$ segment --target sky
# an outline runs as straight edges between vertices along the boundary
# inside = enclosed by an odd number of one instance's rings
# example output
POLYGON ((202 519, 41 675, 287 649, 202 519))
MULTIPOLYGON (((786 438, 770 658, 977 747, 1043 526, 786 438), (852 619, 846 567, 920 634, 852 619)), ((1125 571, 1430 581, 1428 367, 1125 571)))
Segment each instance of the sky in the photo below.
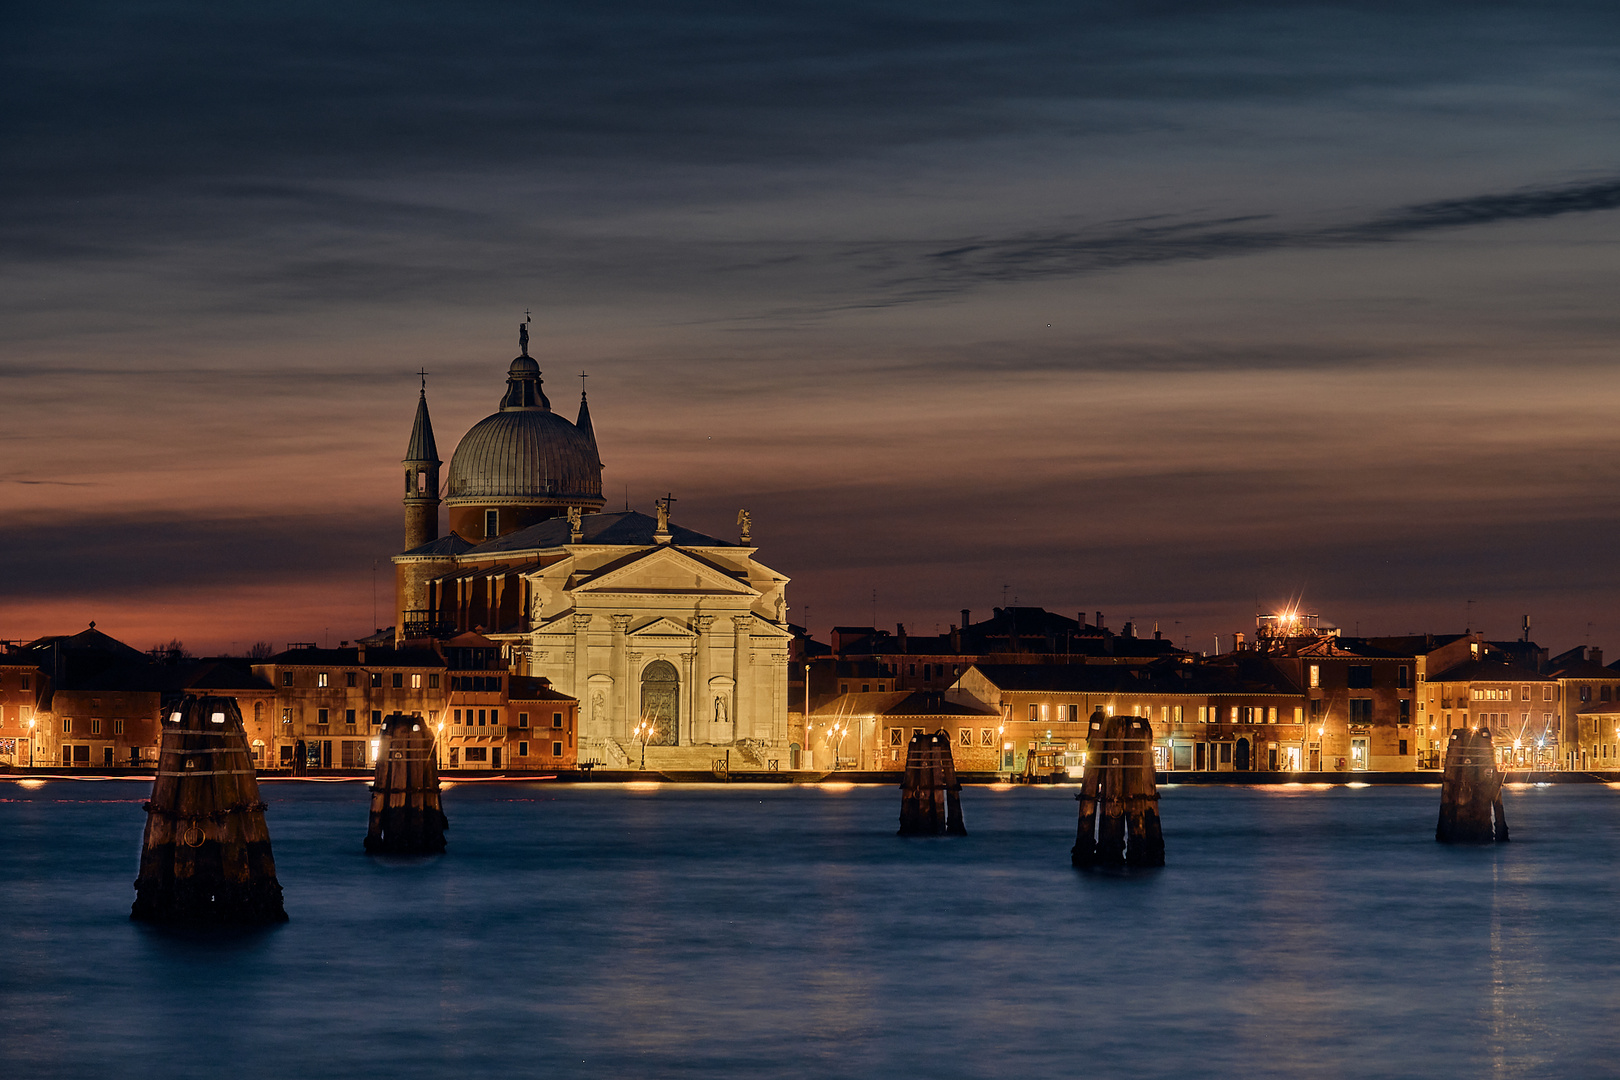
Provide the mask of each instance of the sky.
POLYGON ((0 640, 97 627, 140 647, 178 637, 197 652, 352 638, 393 622, 391 556, 403 542, 397 478, 423 367, 441 455, 498 403, 525 309, 553 405, 571 418, 585 371, 610 508, 674 492, 678 523, 726 538, 747 507, 761 560, 790 577, 789 616, 824 639, 830 625, 875 623, 923 634, 1011 602, 1128 621, 1200 650, 1293 601, 1351 633, 1518 632, 1526 614, 1544 646, 1620 645, 1620 372, 1620 9, 1611 3, 772 3, 16 3, 0 15, 0 640))

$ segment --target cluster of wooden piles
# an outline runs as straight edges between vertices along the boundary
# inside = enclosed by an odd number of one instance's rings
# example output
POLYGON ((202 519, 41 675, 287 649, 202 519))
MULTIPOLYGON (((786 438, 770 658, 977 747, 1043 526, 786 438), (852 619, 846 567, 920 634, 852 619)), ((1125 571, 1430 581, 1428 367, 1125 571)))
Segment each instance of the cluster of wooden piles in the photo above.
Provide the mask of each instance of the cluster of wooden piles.
POLYGON ((1454 731, 1448 744, 1442 780, 1442 798, 1435 839, 1444 843, 1478 843, 1507 842, 1509 837, 1501 795, 1505 777, 1496 767, 1491 735, 1486 727, 1475 730, 1454 731))
POLYGON ((382 729, 372 790, 369 830, 364 843, 368 853, 442 853, 446 850, 445 830, 449 827, 441 806, 434 735, 430 725, 420 718, 396 713, 386 718, 382 729))
POLYGON ((944 731, 931 734, 915 733, 908 746, 905 772, 903 777, 899 835, 966 835, 960 804, 960 785, 957 780, 949 737, 944 731))
POLYGON ((1079 803, 1080 809, 1076 843, 1071 853, 1074 866, 1085 868, 1157 867, 1164 865, 1164 848, 1159 815, 1150 721, 1132 716, 1106 716, 1099 710, 1091 716, 1079 803))
POLYGON ((253 765, 246 742, 240 711, 233 697, 187 696, 163 723, 159 759, 151 800, 144 805, 147 818, 132 918, 162 923, 255 924, 287 921, 253 765))

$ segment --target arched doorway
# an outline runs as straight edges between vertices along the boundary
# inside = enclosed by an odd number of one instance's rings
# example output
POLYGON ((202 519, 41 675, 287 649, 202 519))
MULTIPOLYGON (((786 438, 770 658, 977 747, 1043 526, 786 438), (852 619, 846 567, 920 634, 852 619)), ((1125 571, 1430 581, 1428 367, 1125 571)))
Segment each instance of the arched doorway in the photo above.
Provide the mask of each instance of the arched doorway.
POLYGON ((1240 738, 1237 743, 1235 754, 1235 771, 1246 771, 1250 769, 1250 744, 1246 738, 1240 738))
POLYGON ((639 720, 652 723, 652 735, 646 740, 648 745, 674 745, 678 744, 679 718, 679 676, 675 667, 667 661, 655 660, 643 669, 641 684, 641 704, 639 720))

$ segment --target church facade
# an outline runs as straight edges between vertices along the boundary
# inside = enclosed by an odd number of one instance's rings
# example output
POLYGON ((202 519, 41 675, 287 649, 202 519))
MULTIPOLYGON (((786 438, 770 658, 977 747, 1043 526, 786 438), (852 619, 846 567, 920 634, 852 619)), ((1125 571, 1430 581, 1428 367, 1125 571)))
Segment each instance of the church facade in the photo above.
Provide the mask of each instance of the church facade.
POLYGON ((740 513, 738 540, 721 539, 672 523, 668 500, 660 500, 653 516, 636 511, 604 512, 598 449, 584 394, 575 423, 553 413, 523 333, 523 355, 512 361, 499 411, 473 427, 457 446, 444 487, 423 388, 406 457, 406 550, 396 557, 396 638, 400 643, 438 640, 471 630, 501 644, 513 674, 541 677, 579 701, 579 760, 626 767, 646 758, 650 767, 705 767, 722 755, 739 767, 793 767, 798 757, 789 744, 787 578, 756 559, 747 513, 740 513), (451 525, 442 537, 438 530, 441 491, 451 525))

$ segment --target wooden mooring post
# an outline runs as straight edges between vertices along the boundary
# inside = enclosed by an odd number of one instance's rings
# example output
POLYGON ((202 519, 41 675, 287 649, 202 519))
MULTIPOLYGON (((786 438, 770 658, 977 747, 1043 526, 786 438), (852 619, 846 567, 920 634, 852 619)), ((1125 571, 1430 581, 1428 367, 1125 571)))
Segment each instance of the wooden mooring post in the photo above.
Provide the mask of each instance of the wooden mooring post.
POLYGON ((967 835, 960 805, 960 786, 956 777, 948 733, 940 731, 931 734, 915 733, 909 743, 902 789, 899 835, 967 835))
POLYGON ((264 812, 237 702, 234 698, 189 695, 169 713, 162 725, 159 761, 150 801, 143 806, 148 814, 131 918, 161 923, 249 925, 287 921, 281 887, 278 882, 264 812))
POLYGON ((1131 716, 1106 716, 1100 709, 1091 715, 1079 803, 1079 824, 1071 861, 1077 867, 1156 867, 1164 865, 1164 849, 1158 806, 1151 724, 1147 719, 1131 716))
POLYGON ((1442 798, 1435 839, 1444 843, 1478 843, 1507 842, 1509 837, 1501 795, 1505 777, 1496 767, 1491 735, 1486 727, 1475 730, 1453 731, 1448 744, 1442 781, 1442 798))
POLYGON ((443 853, 446 849, 445 829, 449 826, 441 805, 434 733, 430 725, 420 717, 395 713, 386 718, 382 729, 372 790, 370 824, 364 843, 366 852, 407 854, 443 853))

